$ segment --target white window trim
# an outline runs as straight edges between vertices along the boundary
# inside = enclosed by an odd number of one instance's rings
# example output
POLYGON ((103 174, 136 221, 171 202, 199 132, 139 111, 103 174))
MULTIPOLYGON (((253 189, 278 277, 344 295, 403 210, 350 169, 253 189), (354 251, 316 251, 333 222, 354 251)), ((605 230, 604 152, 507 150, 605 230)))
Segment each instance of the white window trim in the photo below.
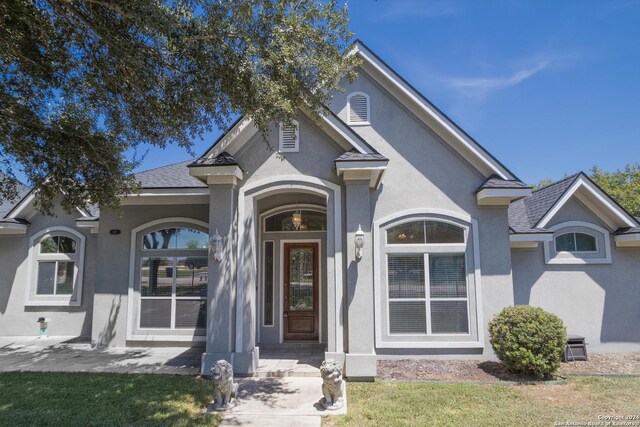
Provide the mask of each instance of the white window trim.
MULTIPOLYGON (((194 335, 193 331, 201 331, 201 328, 179 328, 175 329, 161 328, 139 328, 140 303, 141 299, 139 291, 134 291, 136 273, 140 267, 141 259, 145 254, 142 249, 137 247, 137 238, 140 232, 153 228, 157 229, 166 228, 179 228, 184 226, 179 224, 189 224, 201 227, 205 233, 209 231, 209 224, 203 221, 195 219, 183 217, 169 217, 151 221, 134 228, 131 232, 130 251, 129 282, 127 312, 127 327, 126 340, 131 341, 166 341, 170 342, 187 341, 205 341, 207 336, 194 335), (137 259, 137 249, 140 249, 140 258, 137 259), (134 316, 134 306, 137 307, 137 315, 134 316)), ((153 250, 146 250, 147 254, 158 253, 153 250)), ((172 313, 172 319, 175 319, 175 313, 172 313)))
POLYGON ((371 121, 370 118, 371 113, 370 108, 370 97, 367 93, 360 91, 356 91, 349 94, 347 98, 347 124, 351 126, 369 126, 371 121), (351 97, 360 95, 358 96, 364 96, 366 100, 367 116, 365 122, 351 122, 351 97))
POLYGON ((300 131, 299 122, 293 119, 291 125, 295 126, 295 148, 283 148, 283 132, 284 124, 282 123, 279 124, 279 152, 300 152, 300 131))
POLYGON ((85 245, 85 236, 74 229, 64 226, 54 226, 45 229, 35 234, 30 238, 29 243, 28 269, 25 302, 25 306, 80 306, 82 303, 82 296, 84 265, 85 245), (63 261, 62 257, 70 261, 74 261, 74 270, 73 291, 71 295, 37 295, 38 262, 49 256, 51 261, 58 260, 63 261), (76 256, 72 257, 61 254, 41 255, 39 251, 40 242, 44 239, 48 237, 60 235, 64 236, 65 233, 71 235, 76 241, 76 256))
MULTIPOLYGON (((547 228, 554 232, 554 236, 552 240, 544 243, 544 250, 545 264, 572 265, 597 264, 612 264, 611 253, 610 232, 604 228, 594 224, 582 221, 566 221, 547 228), (556 235, 555 232, 570 227, 580 227, 590 229, 602 235, 604 240, 604 257, 596 258, 583 258, 579 255, 586 254, 592 254, 595 252, 570 252, 564 251, 555 253, 555 239, 564 233, 556 235), (552 257, 552 253, 557 254, 552 257)), ((572 230, 567 232, 578 232, 591 235, 596 238, 597 252, 602 252, 598 245, 598 235, 580 231, 572 230)))
MULTIPOLYGON (((469 317, 470 327, 474 321, 477 332, 477 340, 469 341, 431 341, 427 342, 409 341, 389 341, 384 339, 382 325, 382 315, 385 311, 380 295, 380 291, 386 291, 386 278, 382 276, 380 268, 375 269, 382 258, 381 245, 374 242, 374 274, 375 330, 376 348, 465 348, 484 349, 484 323, 482 299, 481 266, 479 243, 478 221, 468 215, 446 210, 423 208, 417 208, 400 211, 375 221, 373 225, 373 241, 379 243, 388 226, 394 226, 407 222, 422 220, 434 220, 446 222, 447 217, 467 223, 471 227, 465 227, 465 242, 471 236, 473 244, 471 250, 473 257, 475 294, 476 318, 472 319, 469 311, 469 317), (400 218, 407 218, 405 221, 400 218)), ((436 337, 455 336, 447 334, 437 334, 436 337)), ((471 301, 469 297, 468 308, 471 301)), ((451 222, 456 225, 461 225, 451 222)))

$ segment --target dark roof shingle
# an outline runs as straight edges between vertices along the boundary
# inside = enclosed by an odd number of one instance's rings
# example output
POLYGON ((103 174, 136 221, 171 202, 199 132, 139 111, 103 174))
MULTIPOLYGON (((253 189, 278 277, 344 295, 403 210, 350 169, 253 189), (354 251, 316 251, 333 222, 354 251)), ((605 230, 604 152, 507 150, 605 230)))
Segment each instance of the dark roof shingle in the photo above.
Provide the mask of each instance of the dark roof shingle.
POLYGON ((531 195, 515 202, 510 205, 508 211, 509 226, 513 233, 544 233, 549 231, 535 227, 538 223, 555 204, 575 181, 581 173, 570 176, 543 188, 533 191, 531 195))
POLYGON ((334 160, 337 161, 389 161, 386 157, 378 153, 367 153, 363 154, 354 149, 351 149, 334 160))
POLYGON ((143 188, 187 188, 206 187, 207 185, 189 174, 188 165, 194 161, 192 160, 185 161, 141 172, 134 175, 143 188))
POLYGON ((199 158, 188 165, 188 167, 215 166, 239 166, 239 164, 235 158, 227 152, 225 151, 212 158, 210 157, 203 157, 199 158))
POLYGON ((506 180, 501 178, 494 174, 487 179, 476 191, 477 192, 483 189, 531 189, 532 187, 518 180, 506 180))

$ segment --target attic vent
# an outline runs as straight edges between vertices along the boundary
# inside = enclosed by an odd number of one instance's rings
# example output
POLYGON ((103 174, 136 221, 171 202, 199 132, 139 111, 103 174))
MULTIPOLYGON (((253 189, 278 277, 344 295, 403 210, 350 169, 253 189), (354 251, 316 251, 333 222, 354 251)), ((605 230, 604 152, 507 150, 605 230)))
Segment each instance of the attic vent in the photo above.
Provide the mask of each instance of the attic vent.
POLYGON ((280 124, 279 141, 279 152, 299 152, 299 129, 298 122, 294 120, 291 124, 280 124))
POLYGON ((355 125, 367 125, 370 121, 370 103, 369 96, 362 92, 355 92, 349 95, 347 103, 348 103, 348 124, 355 125))

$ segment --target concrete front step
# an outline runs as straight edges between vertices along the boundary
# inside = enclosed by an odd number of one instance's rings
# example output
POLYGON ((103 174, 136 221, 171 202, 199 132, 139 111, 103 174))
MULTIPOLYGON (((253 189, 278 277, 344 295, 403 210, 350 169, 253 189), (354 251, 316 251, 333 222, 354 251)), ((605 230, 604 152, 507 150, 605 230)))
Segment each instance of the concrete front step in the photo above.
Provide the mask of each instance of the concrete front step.
POLYGON ((315 342, 297 341, 294 342, 285 342, 277 344, 260 344, 259 347, 260 351, 266 350, 267 351, 281 351, 304 350, 308 350, 320 352, 326 352, 326 344, 325 344, 315 342))
POLYGON ((262 370, 258 369, 253 375, 254 378, 272 378, 303 377, 321 377, 319 369, 315 368, 300 368, 277 370, 262 370))

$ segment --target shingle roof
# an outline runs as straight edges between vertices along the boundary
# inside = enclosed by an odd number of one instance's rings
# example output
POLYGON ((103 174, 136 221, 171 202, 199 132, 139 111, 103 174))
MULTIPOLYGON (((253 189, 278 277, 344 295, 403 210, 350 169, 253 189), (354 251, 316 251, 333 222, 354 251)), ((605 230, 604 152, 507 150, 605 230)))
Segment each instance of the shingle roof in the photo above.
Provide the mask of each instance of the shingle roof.
POLYGON ((529 189, 533 187, 524 183, 518 180, 505 180, 501 178, 494 174, 487 179, 476 191, 477 192, 483 189, 529 189))
MULTIPOLYGON (((17 190, 18 194, 16 200, 6 200, 0 199, 0 218, 2 218, 7 214, 30 192, 30 188, 18 181, 17 184, 17 190)), ((4 175, 0 174, 0 179, 5 179, 4 175)))
POLYGON ((549 231, 542 229, 534 228, 537 224, 555 204, 575 181, 581 173, 570 176, 543 188, 533 191, 530 196, 521 200, 515 202, 510 205, 508 210, 509 224, 511 230, 516 233, 543 233, 549 231))
POLYGON ((186 166, 190 167, 211 166, 229 166, 240 165, 235 158, 227 152, 225 151, 213 158, 203 157, 199 158, 186 166))
POLYGON ((337 161, 389 161, 386 157, 378 153, 365 154, 361 153, 354 149, 351 149, 334 160, 337 161))
POLYGON ((143 188, 183 188, 206 187, 206 184, 195 178, 189 175, 188 165, 194 161, 192 160, 185 161, 145 171, 135 174, 135 176, 143 188))
POLYGON ((620 228, 614 232, 615 235, 634 234, 640 234, 640 227, 627 227, 623 228, 620 228))
POLYGON ((22 224, 26 225, 30 224, 29 221, 26 220, 21 218, 5 218, 0 220, 0 223, 22 224))

